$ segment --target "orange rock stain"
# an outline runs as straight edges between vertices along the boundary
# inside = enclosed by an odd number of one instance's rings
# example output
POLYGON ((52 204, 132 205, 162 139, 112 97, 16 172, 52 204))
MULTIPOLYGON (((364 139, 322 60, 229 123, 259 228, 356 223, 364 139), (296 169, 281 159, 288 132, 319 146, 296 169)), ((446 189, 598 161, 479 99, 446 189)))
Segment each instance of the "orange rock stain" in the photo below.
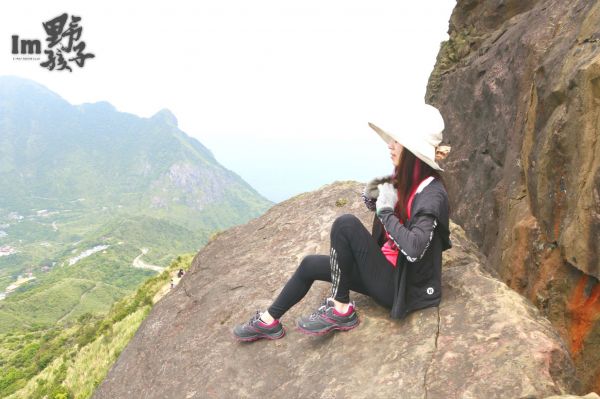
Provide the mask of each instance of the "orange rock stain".
POLYGON ((572 355, 575 357, 580 353, 583 346, 583 341, 592 328, 596 320, 600 319, 600 283, 595 284, 587 298, 585 294, 585 289, 589 276, 584 273, 578 282, 568 303, 567 306, 571 314, 571 324, 570 328, 571 346, 572 355))

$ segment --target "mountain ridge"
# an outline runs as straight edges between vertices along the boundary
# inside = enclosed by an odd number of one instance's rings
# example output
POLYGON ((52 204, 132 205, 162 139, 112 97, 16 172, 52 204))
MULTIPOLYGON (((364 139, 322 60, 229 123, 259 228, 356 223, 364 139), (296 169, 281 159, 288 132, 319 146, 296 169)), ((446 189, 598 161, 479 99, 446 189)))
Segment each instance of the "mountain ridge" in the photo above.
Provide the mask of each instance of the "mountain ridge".
POLYGON ((150 264, 165 268, 178 254, 197 250, 217 231, 246 221, 261 214, 273 204, 235 173, 218 163, 209 149, 179 128, 174 114, 165 107, 149 118, 118 111, 108 100, 72 105, 57 94, 35 81, 13 76, 0 76, 0 226, 0 245, 3 249, 0 264, 0 330, 39 327, 59 320, 75 318, 86 310, 106 312, 112 300, 132 290, 155 272, 133 266, 142 248, 147 248, 142 260, 150 264), (73 276, 107 285, 83 297, 78 293, 85 287, 71 280, 73 276), (4 290, 24 275, 36 277, 5 294, 4 290), (70 277, 72 284, 61 284, 67 294, 63 299, 53 286, 70 277), (45 309, 29 300, 28 295, 35 295, 42 304, 55 304, 58 309, 45 309), (80 309, 68 313, 59 309, 80 309))

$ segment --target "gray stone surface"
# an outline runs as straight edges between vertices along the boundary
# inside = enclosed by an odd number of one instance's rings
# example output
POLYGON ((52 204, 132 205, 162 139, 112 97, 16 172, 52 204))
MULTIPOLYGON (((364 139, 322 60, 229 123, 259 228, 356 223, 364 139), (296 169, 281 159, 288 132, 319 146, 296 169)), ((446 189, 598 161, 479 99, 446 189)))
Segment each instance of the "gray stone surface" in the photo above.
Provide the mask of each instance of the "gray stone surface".
POLYGON ((575 363, 577 379, 582 382, 577 392, 600 391, 600 210, 600 5, 600 1, 580 0, 458 0, 449 21, 449 40, 442 45, 429 80, 426 101, 438 107, 445 120, 444 143, 452 146, 452 151, 442 164, 451 202, 455 207, 450 217, 465 229, 467 235, 488 258, 488 265, 498 271, 502 281, 534 303, 553 324, 566 343, 575 363))
POLYGON ((444 252, 443 297, 440 307, 414 312, 402 321, 390 320, 387 310, 365 296, 354 294, 362 324, 356 329, 323 337, 306 336, 294 330, 294 319, 312 311, 329 290, 328 283, 316 282, 307 296, 281 319, 289 332, 283 339, 242 344, 233 340, 231 333, 233 325, 247 320, 255 310, 267 307, 306 254, 329 254, 329 232, 334 219, 345 212, 357 215, 370 231, 373 214, 366 209, 359 197, 363 184, 354 182, 336 182, 313 192, 302 194, 276 205, 260 217, 221 233, 204 247, 194 259, 192 267, 177 287, 157 303, 96 392, 94 398, 300 398, 539 398, 570 392, 574 369, 563 342, 546 319, 527 301, 485 270, 485 261, 458 225, 452 224, 453 249, 444 252))

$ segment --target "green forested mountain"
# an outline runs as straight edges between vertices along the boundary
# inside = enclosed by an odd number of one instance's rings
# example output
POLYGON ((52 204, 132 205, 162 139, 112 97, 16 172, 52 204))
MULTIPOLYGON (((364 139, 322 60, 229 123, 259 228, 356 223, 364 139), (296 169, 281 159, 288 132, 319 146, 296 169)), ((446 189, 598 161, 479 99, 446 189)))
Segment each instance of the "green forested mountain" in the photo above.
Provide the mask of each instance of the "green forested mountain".
MULTIPOLYGON (((155 303, 172 288, 169 281, 180 268, 187 271, 191 263, 194 253, 180 255, 161 273, 147 280, 133 293, 115 302, 107 313, 99 316, 88 312, 82 314, 76 319, 61 325, 29 331, 17 331, 0 334, 0 398, 23 399, 69 399, 90 397, 155 303)), ((175 277, 174 285, 178 284, 180 279, 175 277)))
POLYGON ((262 213, 272 205, 237 175, 218 164, 211 152, 198 141, 178 129, 176 118, 166 108, 148 119, 118 111, 107 102, 71 105, 55 93, 32 81, 3 75, 0 79, 0 333, 21 330, 37 330, 76 319, 82 315, 106 313, 114 301, 133 291, 139 284, 165 267, 179 254, 198 251, 215 231, 246 222, 262 213))

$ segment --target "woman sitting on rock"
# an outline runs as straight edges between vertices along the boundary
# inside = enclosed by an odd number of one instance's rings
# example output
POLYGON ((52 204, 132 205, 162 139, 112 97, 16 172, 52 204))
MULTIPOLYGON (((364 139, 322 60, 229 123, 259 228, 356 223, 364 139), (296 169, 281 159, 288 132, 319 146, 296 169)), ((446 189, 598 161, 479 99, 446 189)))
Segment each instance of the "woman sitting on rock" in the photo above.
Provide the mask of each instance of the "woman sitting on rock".
POLYGON ((270 307, 264 312, 257 311, 250 321, 233 329, 234 337, 242 341, 253 341, 261 338, 278 339, 286 334, 279 319, 305 296, 315 280, 332 282, 331 294, 315 312, 296 321, 300 332, 313 335, 322 335, 334 330, 350 330, 360 324, 354 302, 350 301, 349 290, 368 295, 381 305, 391 309, 391 318, 401 319, 414 310, 440 305, 441 297, 441 278, 442 252, 450 248, 448 195, 439 171, 444 171, 435 161, 448 155, 449 147, 440 147, 444 123, 438 109, 425 104, 422 109, 409 116, 418 119, 419 131, 387 133, 373 124, 368 123, 388 145, 394 167, 393 175, 372 180, 366 186, 362 196, 367 207, 375 212, 372 234, 354 214, 342 214, 332 224, 330 255, 307 255, 270 307))

